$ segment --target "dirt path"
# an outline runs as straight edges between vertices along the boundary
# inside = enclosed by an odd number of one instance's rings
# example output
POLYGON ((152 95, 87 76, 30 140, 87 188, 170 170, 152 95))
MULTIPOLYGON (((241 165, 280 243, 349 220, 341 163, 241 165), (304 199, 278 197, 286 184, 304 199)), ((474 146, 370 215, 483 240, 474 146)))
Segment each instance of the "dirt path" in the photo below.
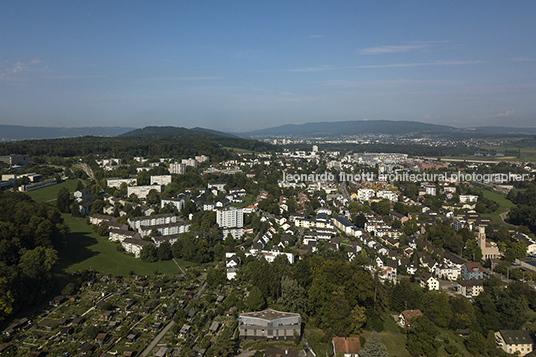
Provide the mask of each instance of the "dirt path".
POLYGON ((173 260, 175 263, 179 268, 182 272, 184 275, 185 273, 185 272, 180 265, 176 262, 175 258, 173 258, 173 260))

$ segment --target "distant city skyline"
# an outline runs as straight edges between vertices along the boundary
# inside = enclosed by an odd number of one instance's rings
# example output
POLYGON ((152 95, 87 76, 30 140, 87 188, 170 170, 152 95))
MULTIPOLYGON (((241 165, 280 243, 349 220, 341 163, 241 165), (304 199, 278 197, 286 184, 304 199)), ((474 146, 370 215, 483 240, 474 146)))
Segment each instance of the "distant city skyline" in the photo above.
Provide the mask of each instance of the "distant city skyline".
POLYGON ((130 127, 163 126, 201 127, 230 132, 239 132, 290 124, 325 121, 366 120, 408 120, 459 127, 489 126, 536 127, 536 3, 532 1, 409 2, 229 1, 86 1, 60 1, 24 2, 7 0, 0 4, 0 124, 60 127, 115 126, 130 127))

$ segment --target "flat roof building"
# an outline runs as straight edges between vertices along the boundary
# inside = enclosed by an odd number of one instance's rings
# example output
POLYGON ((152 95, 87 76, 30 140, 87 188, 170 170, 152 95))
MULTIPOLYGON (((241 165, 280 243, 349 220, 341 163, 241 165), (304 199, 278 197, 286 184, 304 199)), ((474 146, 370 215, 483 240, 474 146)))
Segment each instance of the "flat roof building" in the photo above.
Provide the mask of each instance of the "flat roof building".
POLYGON ((289 340, 293 339, 295 333, 301 336, 301 317, 299 313, 282 312, 269 309, 257 312, 243 313, 239 315, 239 332, 240 338, 279 340, 289 340))

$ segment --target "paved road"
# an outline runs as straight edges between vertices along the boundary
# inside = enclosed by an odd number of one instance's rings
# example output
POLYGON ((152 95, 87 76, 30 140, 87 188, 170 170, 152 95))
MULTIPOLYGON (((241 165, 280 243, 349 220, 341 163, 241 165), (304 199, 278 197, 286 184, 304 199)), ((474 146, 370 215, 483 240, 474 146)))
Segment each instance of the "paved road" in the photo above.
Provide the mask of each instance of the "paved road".
POLYGON ((342 194, 344 198, 349 199, 351 197, 347 189, 346 182, 341 182, 339 185, 342 194))
POLYGON ((169 330, 175 323, 176 322, 172 321, 167 325, 162 330, 153 340, 146 348, 141 354, 140 356, 143 357, 147 356, 152 350, 160 341, 169 330))

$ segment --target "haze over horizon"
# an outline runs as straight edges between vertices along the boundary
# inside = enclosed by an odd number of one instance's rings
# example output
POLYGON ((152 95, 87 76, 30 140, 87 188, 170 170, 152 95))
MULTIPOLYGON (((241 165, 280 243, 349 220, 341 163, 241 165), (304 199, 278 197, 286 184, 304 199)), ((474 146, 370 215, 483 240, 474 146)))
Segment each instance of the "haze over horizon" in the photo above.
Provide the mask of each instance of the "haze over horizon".
POLYGON ((161 2, 121 1, 62 2, 58 1, 34 2, 5 1, 0 3, 0 29, 4 35, 0 40, 0 124, 63 127, 112 126, 133 127, 164 126, 202 127, 229 132, 240 132, 288 124, 325 121, 364 120, 411 120, 458 127, 489 126, 536 127, 536 24, 533 19, 536 3, 532 1, 505 2, 499 1, 447 2, 393 2, 386 6, 374 1, 346 2, 258 2, 236 1, 161 2))

